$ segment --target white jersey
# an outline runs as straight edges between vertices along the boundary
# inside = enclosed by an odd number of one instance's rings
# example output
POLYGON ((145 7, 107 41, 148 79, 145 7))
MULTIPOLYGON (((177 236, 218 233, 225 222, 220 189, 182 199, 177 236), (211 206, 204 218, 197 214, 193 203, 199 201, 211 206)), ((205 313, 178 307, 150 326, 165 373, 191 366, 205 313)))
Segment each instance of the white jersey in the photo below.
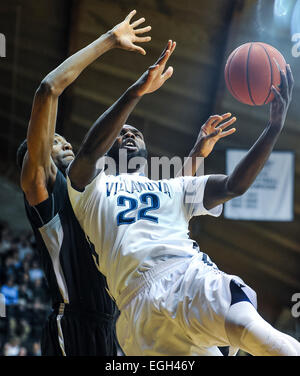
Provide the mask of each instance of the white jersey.
POLYGON ((122 174, 118 176, 107 175, 102 171, 81 193, 72 187, 68 178, 68 189, 71 203, 75 214, 80 224, 90 241, 95 247, 96 254, 94 258, 98 265, 99 270, 106 276, 109 289, 113 297, 117 299, 123 290, 136 278, 142 273, 160 262, 170 258, 181 258, 193 256, 199 251, 193 247, 193 241, 189 237, 188 223, 191 217, 206 214, 218 216, 222 213, 222 204, 211 210, 206 210, 203 205, 203 196, 206 183, 209 176, 195 177, 181 177, 173 179, 154 181, 138 174, 122 174))

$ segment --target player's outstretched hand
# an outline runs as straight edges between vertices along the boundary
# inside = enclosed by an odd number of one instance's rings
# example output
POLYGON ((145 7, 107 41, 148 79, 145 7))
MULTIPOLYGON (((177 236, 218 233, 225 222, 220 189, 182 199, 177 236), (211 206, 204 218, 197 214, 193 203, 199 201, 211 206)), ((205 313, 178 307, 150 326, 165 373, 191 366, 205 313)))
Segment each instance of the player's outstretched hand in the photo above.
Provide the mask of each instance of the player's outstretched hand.
POLYGON ((176 42, 172 42, 172 40, 169 40, 166 47, 161 54, 156 63, 149 67, 149 68, 135 83, 131 88, 136 96, 140 96, 151 93, 155 91, 161 87, 167 79, 171 77, 173 73, 173 67, 169 67, 165 70, 166 63, 173 52, 176 46, 176 42))
POLYGON ((140 28, 136 28, 144 22, 145 22, 145 18, 141 18, 134 22, 130 23, 133 17, 136 13, 136 10, 132 10, 123 21, 114 27, 111 31, 111 33, 115 39, 116 47, 119 48, 131 51, 135 51, 145 56, 146 52, 142 47, 136 45, 135 43, 139 43, 148 42, 151 40, 151 36, 138 36, 151 30, 151 26, 140 28))
POLYGON ((206 157, 210 154, 214 147, 217 141, 234 133, 236 130, 234 127, 226 131, 223 131, 230 126, 236 121, 236 117, 231 117, 231 113, 226 113, 222 115, 213 115, 209 117, 209 118, 201 128, 196 142, 194 148, 195 153, 200 157, 206 157))
POLYGON ((286 74, 282 71, 277 63, 280 74, 281 80, 280 87, 280 91, 273 85, 271 89, 274 95, 274 98, 270 105, 270 121, 271 125, 277 127, 281 130, 284 124, 288 109, 291 102, 292 97, 292 93, 294 85, 294 80, 293 75, 291 69, 289 65, 286 66, 286 74))

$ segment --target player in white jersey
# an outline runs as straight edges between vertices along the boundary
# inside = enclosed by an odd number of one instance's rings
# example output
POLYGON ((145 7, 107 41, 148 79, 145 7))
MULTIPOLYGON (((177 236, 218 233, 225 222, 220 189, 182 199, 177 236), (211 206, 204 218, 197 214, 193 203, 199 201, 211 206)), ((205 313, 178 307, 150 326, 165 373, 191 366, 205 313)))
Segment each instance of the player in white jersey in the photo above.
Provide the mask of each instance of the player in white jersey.
MULTIPOLYGON (((201 252, 188 237, 188 223, 191 217, 198 215, 220 216, 224 202, 245 192, 253 182, 265 163, 283 127, 292 92, 293 80, 291 70, 287 66, 287 74, 281 73, 281 91, 272 87, 275 98, 270 107, 270 120, 264 131, 245 157, 230 175, 215 175, 196 177, 180 177, 173 179, 153 181, 141 175, 143 166, 130 167, 128 174, 107 175, 102 168, 97 168, 97 161, 110 149, 109 154, 119 162, 115 151, 126 150, 130 162, 137 156, 146 156, 146 149, 143 135, 135 128, 124 124, 133 109, 143 95, 158 90, 173 73, 172 67, 165 70, 166 63, 176 44, 169 41, 160 58, 102 116, 89 132, 69 170, 68 185, 69 196, 76 216, 96 251, 95 259, 101 272, 106 276, 109 289, 121 312, 117 325, 117 333, 120 344, 126 355, 222 355, 216 346, 230 346, 234 349, 240 348, 254 355, 300 355, 300 344, 293 338, 276 330, 263 320, 256 310, 256 295, 239 277, 228 275, 220 271, 207 255, 201 252)), ((203 127, 195 148, 196 154, 206 157, 219 139, 233 133, 235 129, 225 130, 235 119, 221 123, 227 116, 216 116, 210 118, 203 127)))

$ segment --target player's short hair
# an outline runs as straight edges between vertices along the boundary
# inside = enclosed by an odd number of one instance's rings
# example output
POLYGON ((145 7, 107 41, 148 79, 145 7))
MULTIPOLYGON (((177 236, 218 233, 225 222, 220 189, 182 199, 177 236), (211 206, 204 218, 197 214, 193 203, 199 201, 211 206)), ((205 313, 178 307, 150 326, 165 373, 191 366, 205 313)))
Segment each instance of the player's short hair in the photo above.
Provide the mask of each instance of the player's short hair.
POLYGON ((17 150, 16 157, 16 162, 19 169, 21 170, 22 168, 23 161, 28 148, 27 143, 27 139, 26 139, 22 141, 22 142, 19 146, 17 150))

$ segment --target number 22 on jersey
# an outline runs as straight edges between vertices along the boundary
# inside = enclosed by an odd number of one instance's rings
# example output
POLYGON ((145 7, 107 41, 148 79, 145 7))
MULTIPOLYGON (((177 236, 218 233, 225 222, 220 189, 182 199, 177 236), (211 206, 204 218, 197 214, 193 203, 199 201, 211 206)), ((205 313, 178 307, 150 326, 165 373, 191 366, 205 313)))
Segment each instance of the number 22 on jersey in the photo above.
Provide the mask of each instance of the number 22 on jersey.
POLYGON ((148 220, 153 222, 158 223, 158 217, 149 214, 149 212, 159 209, 160 205, 159 197, 155 194, 151 193, 144 193, 139 197, 139 201, 134 198, 126 196, 119 196, 117 199, 117 205, 122 207, 126 207, 128 208, 118 213, 117 218, 117 225, 124 225, 124 224, 128 225, 134 223, 138 220, 148 220), (145 204, 148 206, 142 208, 138 208, 140 203, 145 204), (135 211, 137 208, 138 210, 137 215, 133 215, 131 212, 135 211))

